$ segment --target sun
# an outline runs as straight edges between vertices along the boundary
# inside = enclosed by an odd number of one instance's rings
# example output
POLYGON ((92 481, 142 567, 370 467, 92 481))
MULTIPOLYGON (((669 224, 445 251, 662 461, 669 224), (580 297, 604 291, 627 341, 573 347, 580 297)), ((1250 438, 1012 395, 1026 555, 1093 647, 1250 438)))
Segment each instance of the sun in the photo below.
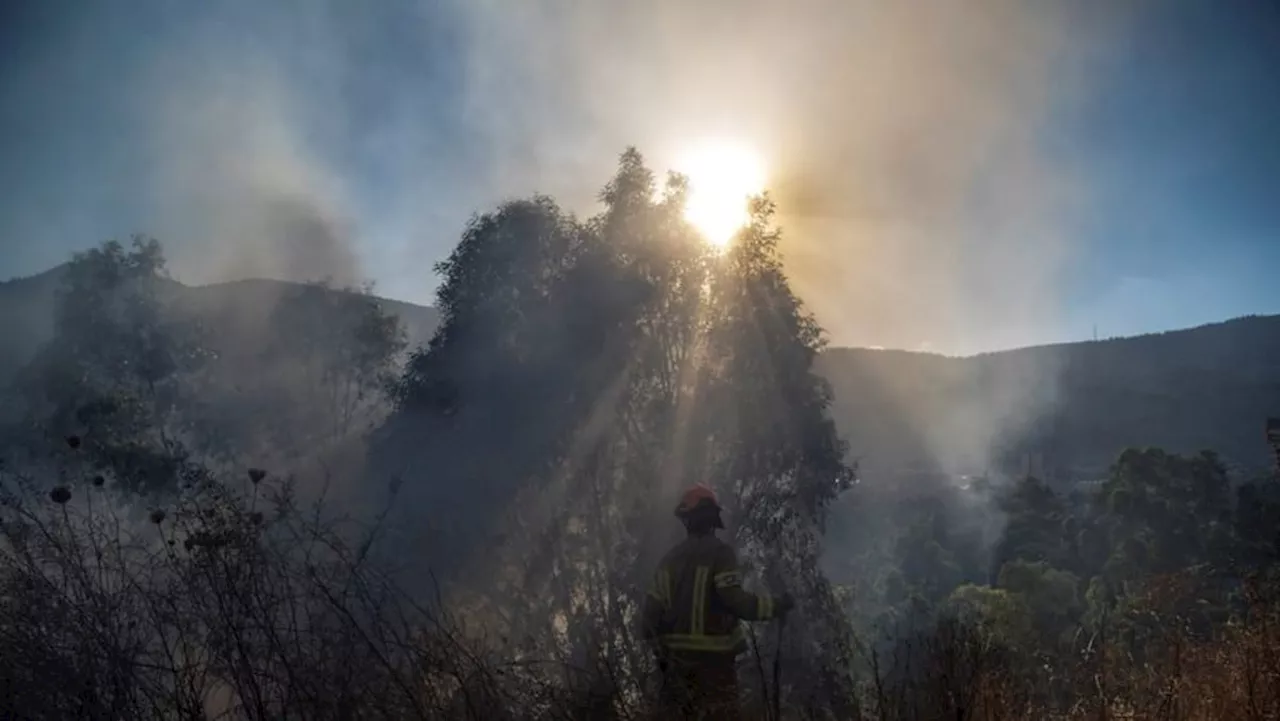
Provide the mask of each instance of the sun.
POLYGON ((712 141, 697 145, 688 152, 676 169, 688 178, 688 195, 686 201, 685 218, 713 245, 720 248, 726 247, 740 228, 748 222, 748 199, 763 192, 765 184, 764 165, 759 155, 746 145, 727 141, 712 141))

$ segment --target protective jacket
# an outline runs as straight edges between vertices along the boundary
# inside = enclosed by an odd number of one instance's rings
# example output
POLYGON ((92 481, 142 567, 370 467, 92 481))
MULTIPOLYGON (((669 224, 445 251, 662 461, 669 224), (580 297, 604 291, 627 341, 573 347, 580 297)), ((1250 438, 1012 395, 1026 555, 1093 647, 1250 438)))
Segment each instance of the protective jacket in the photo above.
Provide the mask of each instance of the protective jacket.
POLYGON ((648 590, 642 614, 642 636, 668 654, 700 656, 707 655, 732 657, 747 648, 740 620, 763 621, 775 617, 774 599, 767 594, 754 594, 743 590, 741 573, 733 547, 710 534, 691 536, 667 553, 661 561, 648 590))

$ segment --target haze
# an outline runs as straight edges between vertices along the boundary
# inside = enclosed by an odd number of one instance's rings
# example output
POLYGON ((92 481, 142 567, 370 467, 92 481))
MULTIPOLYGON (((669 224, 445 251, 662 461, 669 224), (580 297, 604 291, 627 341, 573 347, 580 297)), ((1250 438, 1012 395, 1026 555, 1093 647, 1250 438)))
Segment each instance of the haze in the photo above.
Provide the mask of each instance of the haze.
POLYGON ((105 238, 143 231, 164 240, 179 279, 194 284, 254 276, 376 282, 381 295, 426 304, 437 283, 430 266, 448 252, 469 216, 507 198, 547 192, 585 214, 622 149, 635 144, 657 168, 672 167, 700 141, 726 138, 755 148, 780 208, 792 280, 837 344, 886 346, 961 354, 1053 341, 1153 331, 1280 309, 1273 269, 1280 260, 1280 11, 1272 3, 1093 2, 1049 4, 1008 2, 869 3, 828 0, 622 3, 456 1, 179 3, 145 0, 127 4, 48 2, 9 5, 0 25, 0 277, 36 273, 105 238))

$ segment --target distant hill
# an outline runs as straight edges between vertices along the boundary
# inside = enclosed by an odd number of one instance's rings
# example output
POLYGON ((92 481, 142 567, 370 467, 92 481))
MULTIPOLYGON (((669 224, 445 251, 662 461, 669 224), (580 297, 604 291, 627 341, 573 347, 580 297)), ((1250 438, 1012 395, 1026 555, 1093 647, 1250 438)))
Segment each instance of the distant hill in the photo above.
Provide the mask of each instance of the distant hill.
MULTIPOLYGON (((903 473, 980 473, 991 470, 1029 471, 1051 478, 1076 480, 1101 473, 1120 450, 1131 445, 1155 445, 1176 451, 1216 450, 1232 463, 1247 468, 1263 467, 1271 460, 1262 436, 1265 417, 1280 414, 1280 316, 1256 316, 1186 330, 1122 339, 1048 346, 958 358, 906 351, 832 348, 819 359, 819 369, 835 389, 834 418, 866 475, 885 477, 903 473)), ((0 379, 10 377, 52 333, 53 308, 62 268, 0 285, 0 379)), ((297 284, 270 280, 246 280, 198 287, 174 284, 175 302, 189 303, 222 338, 254 337, 276 301, 297 284)), ((402 319, 412 347, 427 342, 439 319, 434 308, 381 298, 385 308, 402 319)))
MULTIPOLYGON (((0 337, 5 341, 0 346, 0 379, 10 378, 52 334, 56 296, 62 280, 64 267, 60 266, 41 274, 0 283, 0 337)), ((298 283, 260 279, 251 279, 203 286, 187 286, 173 282, 173 302, 193 308, 211 329, 215 338, 228 339, 251 337, 250 331, 262 329, 275 303, 289 292, 300 288, 298 283)), ((438 323, 438 313, 432 308, 379 297, 383 308, 399 318, 405 330, 411 347, 426 343, 438 323)))
MULTIPOLYGON (((296 283, 262 279, 250 279, 203 286, 184 287, 183 298, 202 316, 210 320, 219 328, 243 327, 261 323, 277 302, 288 293, 301 287, 296 283)), ((431 307, 378 297, 378 302, 387 313, 398 317, 404 329, 411 348, 428 342, 438 323, 439 313, 431 307)), ((334 294, 347 291, 333 290, 334 294)))
POLYGON ((1119 451, 1128 446, 1158 446, 1173 451, 1216 450, 1234 467, 1250 470, 1264 468, 1272 460, 1264 440, 1265 418, 1280 412, 1280 316, 1254 316, 1183 330, 1121 339, 1047 346, 960 358, 906 352, 837 348, 820 358, 820 369, 835 389, 834 417, 856 454, 864 454, 863 468, 880 472, 912 470, 979 473, 986 470, 1029 471, 1059 481, 1103 473, 1119 451))
POLYGON ((37 275, 0 282, 0 340, 0 379, 6 379, 12 376, 52 334, 55 297, 61 283, 64 267, 60 266, 37 275))

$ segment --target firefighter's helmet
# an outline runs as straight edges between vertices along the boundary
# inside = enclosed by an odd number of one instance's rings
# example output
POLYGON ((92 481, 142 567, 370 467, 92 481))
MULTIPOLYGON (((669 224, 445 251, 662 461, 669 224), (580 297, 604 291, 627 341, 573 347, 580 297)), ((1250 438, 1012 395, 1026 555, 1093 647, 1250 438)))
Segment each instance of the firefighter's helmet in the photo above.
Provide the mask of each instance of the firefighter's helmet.
POLYGON ((714 527, 723 528, 723 524, 719 518, 721 507, 713 490, 704 485, 699 484, 693 486, 684 492, 674 514, 681 519, 687 519, 696 514, 706 513, 714 516, 714 527))

